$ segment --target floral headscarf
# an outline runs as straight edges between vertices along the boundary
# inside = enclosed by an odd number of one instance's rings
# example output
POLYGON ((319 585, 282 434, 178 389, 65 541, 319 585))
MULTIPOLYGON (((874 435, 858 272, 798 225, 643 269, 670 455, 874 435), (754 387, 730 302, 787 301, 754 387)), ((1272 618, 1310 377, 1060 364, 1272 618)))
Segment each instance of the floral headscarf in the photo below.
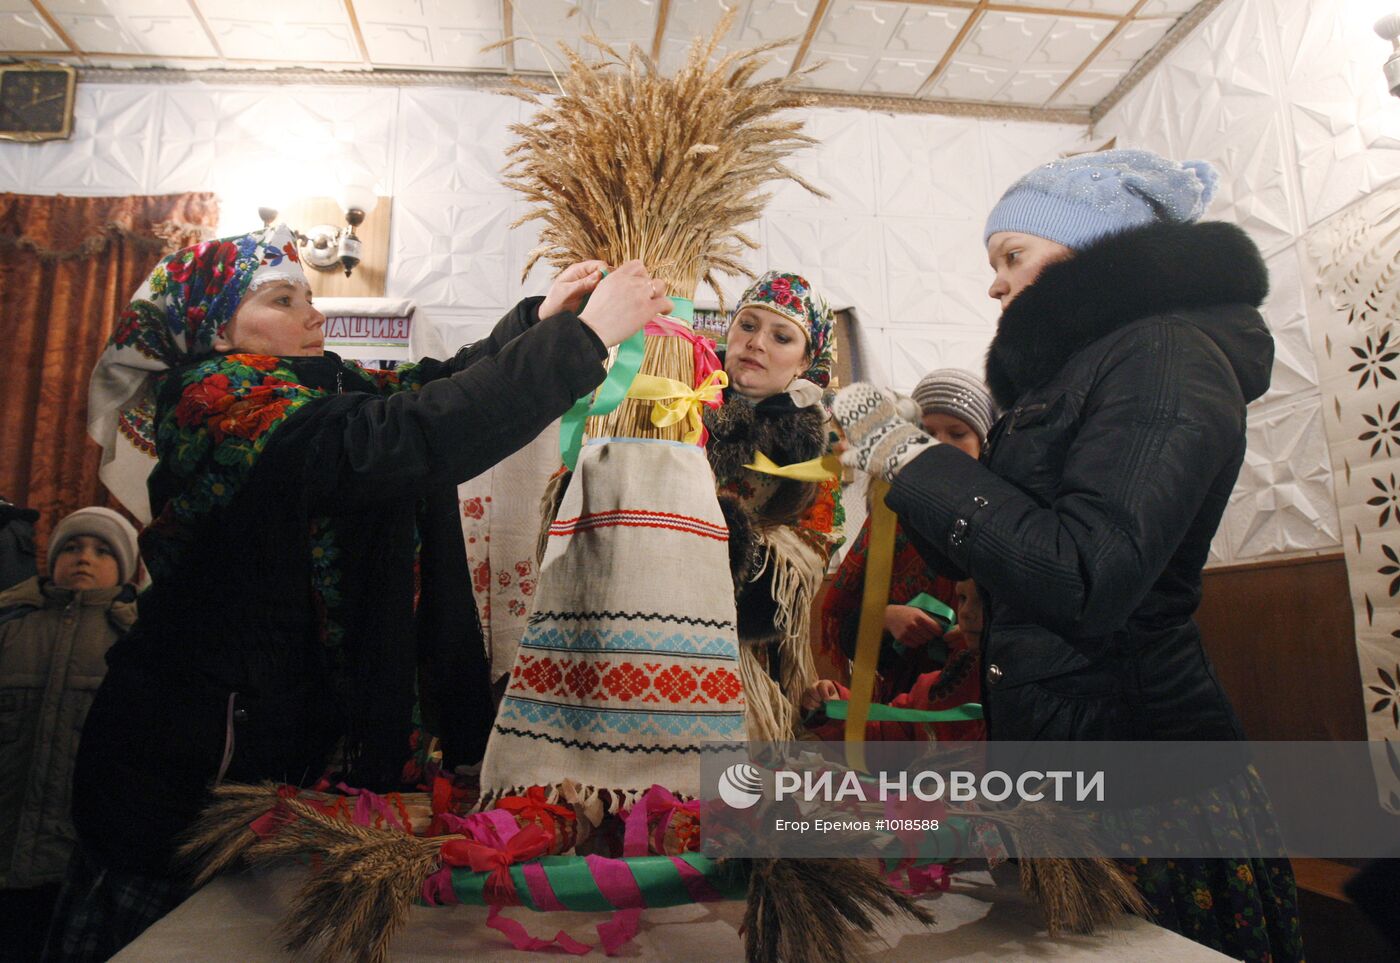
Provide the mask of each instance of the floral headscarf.
POLYGON ((807 334, 807 344, 812 356, 811 365, 801 377, 823 388, 828 386, 836 356, 835 317, 825 298, 815 292, 808 281, 798 274, 769 271, 754 282, 743 294, 729 322, 745 307, 758 307, 772 311, 798 325, 807 334))
POLYGON ((268 230, 203 242, 169 255, 158 264, 123 311, 90 379, 88 432, 104 449, 100 478, 112 493, 144 523, 151 519, 145 482, 155 464, 153 380, 159 373, 212 353, 215 338, 223 333, 249 290, 267 281, 284 279, 306 283, 292 234, 284 225, 268 230))

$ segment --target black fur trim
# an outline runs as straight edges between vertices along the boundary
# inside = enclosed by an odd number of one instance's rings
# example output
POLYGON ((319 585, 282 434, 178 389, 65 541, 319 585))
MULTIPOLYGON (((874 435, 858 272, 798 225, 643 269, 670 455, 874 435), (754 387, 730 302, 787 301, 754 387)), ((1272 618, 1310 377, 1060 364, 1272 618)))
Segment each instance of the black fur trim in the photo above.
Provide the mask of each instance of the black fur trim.
POLYGON ((1106 237, 1066 260, 1047 266, 1033 284, 1026 287, 1003 313, 988 353, 986 374, 995 402, 1005 410, 1023 393, 1046 383, 1078 350, 1119 328, 1143 318, 1175 311, 1230 304, 1261 305, 1268 292, 1268 272, 1258 249, 1241 228, 1221 221, 1190 224, 1157 224, 1106 237))
MULTIPOLYGON (((780 465, 803 462, 820 456, 825 449, 824 414, 820 406, 797 408, 785 393, 753 406, 736 399, 728 400, 718 409, 705 409, 703 419, 712 436, 707 446, 708 459, 721 484, 737 478, 747 471, 743 466, 753 460, 755 452, 761 452, 780 465)), ((769 499, 759 510, 760 520, 766 524, 792 524, 802 517, 816 498, 818 487, 811 483, 785 479, 778 483, 769 499)))

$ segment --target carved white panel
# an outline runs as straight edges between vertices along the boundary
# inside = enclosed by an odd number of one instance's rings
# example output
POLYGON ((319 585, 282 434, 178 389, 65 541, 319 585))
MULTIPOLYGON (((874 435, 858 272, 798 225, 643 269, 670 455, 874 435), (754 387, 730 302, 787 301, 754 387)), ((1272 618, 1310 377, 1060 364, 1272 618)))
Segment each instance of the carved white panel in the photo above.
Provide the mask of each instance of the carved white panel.
POLYGON ((1160 68, 1151 72, 1095 126, 1093 142, 1097 144, 1116 137, 1118 147, 1135 147, 1152 150, 1167 156, 1176 156, 1171 140, 1172 129, 1176 124, 1176 109, 1171 93, 1171 81, 1160 68))
POLYGON ((28 145, 5 141, 0 141, 0 191, 22 193, 27 192, 28 184, 29 159, 33 155, 28 145))
POLYGON ((982 377, 985 366, 985 354, 993 333, 990 329, 963 329, 939 327, 936 331, 928 333, 908 334, 901 332, 893 344, 890 388, 908 394, 918 382, 931 371, 946 367, 961 368, 982 377))
MULTIPOLYGON (((759 244, 759 248, 745 253, 740 259, 756 276, 770 269, 804 271, 805 267, 798 265, 788 265, 770 264, 770 255, 766 245, 766 223, 756 222, 745 226, 742 232, 759 244)), ((724 303, 727 310, 732 310, 746 288, 752 283, 752 279, 742 275, 730 276, 721 274, 716 276, 717 285, 724 296, 724 303)), ((708 285, 702 284, 696 294, 696 303, 706 306, 718 306, 718 299, 715 292, 708 285)))
POLYGON ((987 190, 984 173, 986 154, 983 141, 983 121, 968 118, 921 116, 878 115, 876 119, 876 143, 878 158, 878 210, 883 214, 948 218, 980 216, 986 210, 987 190))
POLYGON ((128 33, 145 53, 161 57, 174 57, 191 56, 214 57, 216 52, 207 35, 197 20, 186 12, 185 16, 173 16, 145 15, 124 17, 123 22, 128 33))
POLYGON ((588 55, 595 53, 597 48, 581 39, 590 34, 615 45, 624 57, 628 41, 643 41, 640 45, 649 50, 651 37, 654 33, 658 6, 656 0, 515 0, 512 4, 514 35, 540 41, 515 43, 515 54, 517 70, 545 70, 552 63, 557 71, 562 63, 557 45, 561 42, 588 55))
MULTIPOLYGON (((770 80, 785 76, 790 72, 797 49, 795 45, 768 50, 763 56, 765 64, 757 70, 754 76, 755 81, 770 80)), ((691 44, 689 39, 668 39, 663 41, 661 57, 659 63, 663 72, 674 72, 686 61, 691 44)), ((711 61, 725 57, 734 49, 728 46, 718 46, 711 61)))
POLYGON ((887 316, 882 278, 883 259, 878 221, 872 216, 855 216, 795 212, 769 217, 767 225, 768 261, 772 269, 801 271, 835 308, 854 306, 869 324, 882 324, 887 316))
POLYGON ((232 59, 277 60, 293 63, 318 62, 357 62, 361 59, 349 23, 344 21, 342 7, 342 22, 279 22, 275 20, 247 21, 209 18, 208 23, 224 56, 232 59))
POLYGON ((1219 190, 1208 215, 1234 222, 1245 228, 1267 253, 1291 242, 1298 229, 1289 171, 1294 159, 1287 147, 1282 116, 1275 99, 1279 81, 1257 39, 1269 28, 1261 9, 1252 2, 1223 6, 1188 38, 1160 69, 1169 81, 1176 107, 1171 147, 1181 159, 1205 159, 1215 165, 1220 176, 1219 190))
POLYGON ((906 12, 888 46, 890 52, 931 59, 935 62, 944 55, 970 14, 965 10, 911 7, 906 12))
POLYGON ((500 30, 457 29, 437 27, 432 30, 433 61, 437 66, 483 69, 501 68, 505 66, 505 53, 503 48, 483 49, 502 39, 500 30))
POLYGON ((456 193, 445 195, 412 195, 396 198, 390 256, 393 267, 385 293, 391 297, 409 297, 424 305, 438 305, 459 309, 504 308, 513 289, 508 263, 510 208, 499 195, 468 195, 456 193))
POLYGON ((891 95, 913 96, 932 72, 936 65, 936 60, 915 60, 885 57, 877 61, 868 75, 862 88, 864 92, 891 95))
POLYGON ((809 52, 807 63, 815 65, 815 69, 804 77, 802 85, 816 89, 832 90, 855 93, 863 89, 876 61, 872 55, 845 52, 836 50, 814 47, 809 52))
POLYGON ((905 8, 903 4, 860 0, 834 0, 816 33, 815 44, 828 48, 853 48, 865 51, 882 49, 889 43, 901 21, 905 8))
MULTIPOLYGON (((44 5, 46 10, 56 17, 67 15, 99 16, 113 14, 114 6, 106 0, 45 0, 44 5)), ((0 5, 0 9, 22 9, 24 5, 17 0, 9 0, 0 5)))
POLYGON ((32 146, 32 186, 37 193, 124 194, 142 193, 152 146, 152 118, 156 112, 158 100, 154 89, 124 85, 97 85, 79 84, 75 95, 73 136, 70 141, 55 141, 32 146))
POLYGON ((106 0, 115 12, 126 16, 193 17, 189 0, 106 0))
POLYGON ((996 94, 995 99, 999 101, 1040 104, 1048 102, 1070 77, 1072 69, 1068 67, 1038 68, 1026 66, 1017 71, 1008 83, 996 94))
POLYGON ((1014 74, 1012 68, 963 60, 955 57, 929 91, 929 96, 937 98, 958 98, 987 101, 995 100, 998 94, 1014 74))
POLYGON ((1332 481, 1320 398, 1309 398, 1295 404, 1250 412, 1246 458, 1226 516, 1232 559, 1243 560, 1277 553, 1337 547, 1340 543, 1337 512, 1332 491, 1332 481))
MULTIPOLYGON (((981 123, 988 174, 988 187, 985 201, 973 212, 981 225, 993 205, 1011 184, 1036 166, 1059 157, 1066 153, 1086 150, 1092 142, 1086 141, 1084 128, 1074 125, 1029 124, 988 120, 981 123)), ((980 232, 976 242, 980 277, 990 283, 980 232)))
POLYGON ((830 202, 817 197, 794 183, 786 182, 772 186, 774 197, 768 210, 840 210, 865 213, 874 213, 876 169, 873 145, 873 126, 876 116, 866 111, 850 109, 811 110, 807 115, 804 132, 817 140, 815 145, 797 151, 788 162, 788 166, 814 186, 831 195, 830 202))
POLYGON ((12 50, 67 51, 68 48, 30 4, 19 4, 12 1, 0 7, 0 50, 12 50))
POLYGON ((1086 68, 1054 101, 1052 106, 1091 106, 1097 103, 1110 93, 1119 83, 1127 72, 1127 68, 1122 67, 1086 68))
POLYGON ((1374 34, 1360 4, 1280 2, 1279 36, 1283 52, 1286 86, 1308 225, 1315 224, 1400 174, 1400 99, 1388 95, 1381 68, 1390 53, 1389 45, 1374 34))
POLYGON ((1318 371, 1310 332, 1297 252, 1290 246, 1267 260, 1270 278, 1270 294, 1263 307, 1263 313, 1275 340, 1275 356, 1270 389, 1255 405, 1267 406, 1284 399, 1308 393, 1316 394, 1318 387, 1318 371))
POLYGON ((397 192, 463 192, 476 194, 508 192, 499 179, 507 159, 504 152, 516 137, 506 128, 521 118, 522 110, 527 118, 535 109, 509 97, 462 90, 404 89, 400 95, 397 192))
POLYGON ((1112 26, 1112 21, 1057 17, 992 11, 985 14, 966 41, 959 59, 1013 65, 1028 64, 1072 68, 1081 63, 1107 35, 1112 26))
POLYGON ((61 23, 65 31, 82 50, 90 52, 122 53, 135 54, 143 51, 126 32, 117 17, 67 14, 54 14, 55 18, 61 23))
POLYGON ((996 304, 985 294, 992 278, 981 252, 981 220, 942 220, 903 218, 884 219, 885 280, 888 287, 888 325, 954 325, 988 327, 997 317, 996 304))
POLYGON ((381 194, 391 194, 393 121, 398 94, 393 90, 283 87, 208 88, 194 85, 169 90, 165 97, 154 182, 160 190, 214 189, 229 203, 257 207, 259 195, 270 201, 333 194, 339 183, 348 181, 372 186, 381 194))
POLYGON ((1130 22, 1094 59, 1093 66, 1099 68, 1117 67, 1125 70, 1130 68, 1158 43, 1174 23, 1173 19, 1148 20, 1138 19, 1130 22))

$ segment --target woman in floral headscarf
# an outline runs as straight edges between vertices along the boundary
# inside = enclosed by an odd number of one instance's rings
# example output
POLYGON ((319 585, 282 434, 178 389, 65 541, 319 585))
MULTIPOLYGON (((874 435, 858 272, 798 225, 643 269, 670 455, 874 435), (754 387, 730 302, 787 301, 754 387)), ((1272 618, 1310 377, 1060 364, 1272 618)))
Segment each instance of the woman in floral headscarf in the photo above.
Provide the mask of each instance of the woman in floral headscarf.
POLYGON ((787 467, 812 462, 828 452, 829 419, 822 401, 836 354, 834 316, 828 304, 801 275, 771 271, 761 277, 740 297, 726 336, 725 367, 730 383, 719 409, 705 409, 709 459, 719 486, 720 502, 730 527, 731 566, 735 580, 742 673, 748 707, 747 727, 750 740, 782 740, 797 731, 797 702, 816 678, 809 637, 810 611, 831 553, 840 543, 843 517, 839 500, 839 478, 823 476, 819 465, 786 477, 750 468, 760 453, 772 466, 787 467))
POLYGON ((219 781, 313 783, 331 768, 356 787, 394 787, 406 758, 416 688, 428 725, 442 737, 446 764, 474 762, 483 752, 493 713, 480 630, 469 595, 454 486, 520 447, 603 379, 606 350, 670 306, 637 261, 600 280, 598 261, 567 268, 546 297, 523 300, 483 339, 447 361, 427 360, 389 372, 369 371, 323 351, 323 328, 288 230, 281 228, 192 246, 161 261, 122 315, 91 380, 90 431, 105 448, 103 479, 129 507, 150 512, 141 547, 153 580, 133 631, 109 651, 109 670, 86 720, 75 769, 73 818, 81 841, 68 874, 50 954, 61 959, 106 959, 189 893, 174 850, 219 781))

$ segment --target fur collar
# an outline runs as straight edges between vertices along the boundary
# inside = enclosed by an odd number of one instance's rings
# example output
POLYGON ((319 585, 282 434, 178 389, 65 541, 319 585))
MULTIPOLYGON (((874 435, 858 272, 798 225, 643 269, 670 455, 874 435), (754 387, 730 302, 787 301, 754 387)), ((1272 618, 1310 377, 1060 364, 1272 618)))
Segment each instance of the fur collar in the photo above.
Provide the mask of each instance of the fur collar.
POLYGON ((786 393, 780 393, 753 406, 726 392, 725 402, 717 409, 705 408, 701 416, 712 437, 707 446, 709 460, 718 479, 726 481, 739 476, 756 451, 761 451, 779 465, 801 462, 820 456, 824 449, 823 417, 819 406, 797 407, 786 393))
MULTIPOLYGON (((1004 310, 987 356, 986 379, 999 408, 1008 408, 1026 391, 1044 384, 1079 350, 1111 332, 1143 318, 1172 312, 1235 304, 1257 307, 1268 293, 1267 271, 1257 247, 1240 228, 1220 221, 1191 224, 1156 224, 1107 237, 1067 260, 1050 265, 1004 310)), ((1256 311, 1247 311, 1224 318, 1211 314, 1210 325, 1198 324, 1225 349, 1248 395, 1252 387, 1243 382, 1257 380, 1259 333, 1272 345, 1256 311), (1232 340, 1228 331, 1212 329, 1216 325, 1242 324, 1263 330, 1232 340)))

